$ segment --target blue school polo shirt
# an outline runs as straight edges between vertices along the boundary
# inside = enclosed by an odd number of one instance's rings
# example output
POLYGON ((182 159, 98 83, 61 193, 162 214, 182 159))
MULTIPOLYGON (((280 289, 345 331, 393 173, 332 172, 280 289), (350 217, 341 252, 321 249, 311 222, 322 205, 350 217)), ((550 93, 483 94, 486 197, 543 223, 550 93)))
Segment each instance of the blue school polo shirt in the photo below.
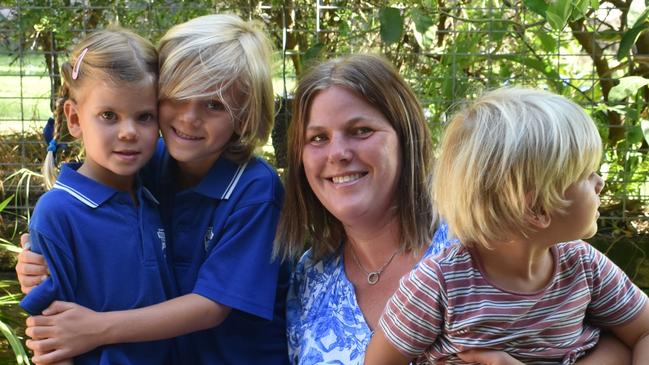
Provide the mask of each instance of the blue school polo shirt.
MULTIPOLYGON (((50 277, 34 288, 19 304, 32 315, 40 314, 54 300, 71 301, 96 311, 126 310, 155 304, 168 299, 166 288, 170 286, 167 266, 163 258, 165 235, 158 211, 158 202, 146 188, 138 187, 136 191, 138 202, 137 207, 129 194, 109 187, 80 174, 76 170, 81 164, 63 165, 61 173, 53 188, 42 196, 37 203, 29 227, 33 251, 44 255, 50 271, 50 277)), ((170 340, 103 346, 75 358, 75 364, 164 364, 170 361, 170 340)))
POLYGON ((283 188, 275 171, 263 160, 256 158, 239 165, 221 156, 198 185, 183 191, 176 191, 177 165, 161 144, 149 170, 148 178, 153 179, 160 194, 163 219, 169 234, 168 254, 180 295, 194 293, 232 308, 228 317, 215 328, 186 335, 179 339, 180 357, 179 363, 212 365, 225 364, 288 364, 285 324, 285 300, 290 270, 284 265, 279 265, 278 260, 271 260, 272 248, 283 197, 283 188))

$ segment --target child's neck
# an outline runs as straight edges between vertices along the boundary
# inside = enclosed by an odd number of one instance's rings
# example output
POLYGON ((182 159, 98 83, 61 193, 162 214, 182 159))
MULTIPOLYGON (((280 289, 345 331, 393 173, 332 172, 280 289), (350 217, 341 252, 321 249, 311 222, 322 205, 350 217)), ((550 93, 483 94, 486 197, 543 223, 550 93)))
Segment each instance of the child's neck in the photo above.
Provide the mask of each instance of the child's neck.
POLYGON ((480 261, 484 275, 497 287, 510 291, 522 293, 533 293, 543 289, 549 283, 553 276, 555 268, 555 261, 551 251, 552 244, 543 243, 531 238, 526 239, 515 239, 509 242, 495 242, 490 244, 493 249, 487 249, 481 245, 475 244, 473 252, 477 255, 476 259, 480 261))
POLYGON ((180 191, 191 188, 199 184, 208 173, 212 165, 204 165, 196 166, 193 164, 188 163, 178 162, 176 173, 176 178, 178 190, 180 191))
POLYGON ((91 179, 97 182, 115 189, 121 191, 128 193, 135 205, 138 206, 138 200, 135 191, 135 176, 119 176, 111 173, 106 170, 98 169, 93 169, 91 165, 84 162, 77 171, 78 173, 91 179))

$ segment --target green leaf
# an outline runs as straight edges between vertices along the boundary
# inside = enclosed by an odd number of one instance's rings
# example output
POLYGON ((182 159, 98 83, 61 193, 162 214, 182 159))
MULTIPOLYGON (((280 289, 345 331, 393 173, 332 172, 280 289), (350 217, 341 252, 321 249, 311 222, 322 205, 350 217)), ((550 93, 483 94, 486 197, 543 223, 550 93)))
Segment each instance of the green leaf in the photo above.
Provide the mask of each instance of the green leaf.
POLYGON ((535 33, 536 37, 537 36, 541 43, 543 50, 547 52, 548 53, 555 53, 558 43, 556 38, 551 34, 547 32, 541 31, 535 33))
POLYGON ((546 17, 551 26, 556 30, 562 30, 565 26, 571 12, 571 0, 553 0, 548 7, 546 13, 546 17))
POLYGON ((548 7, 547 3, 543 0, 523 0, 524 5, 529 9, 542 16, 545 18, 548 7))
POLYGON ((649 120, 645 119, 641 119, 640 124, 641 129, 645 140, 648 144, 649 142, 649 120))
POLYGON ((4 200, 5 201, 0 202, 0 211, 1 213, 4 209, 14 197, 14 195, 10 195, 9 197, 4 200))
POLYGON ((625 134, 626 134, 625 138, 627 142, 633 144, 642 142, 645 137, 644 136, 641 126, 634 126, 628 129, 627 129, 625 134))
POLYGON ((630 96, 636 95, 637 90, 646 85, 649 84, 649 79, 644 78, 639 76, 630 76, 628 77, 624 77, 619 79, 619 83, 611 89, 608 96, 608 100, 613 102, 620 101, 630 96))
POLYGON ((547 20, 553 29, 557 30, 561 30, 565 27, 565 23, 558 15, 548 12, 547 11, 546 16, 547 20))
POLYGON ((312 62, 318 60, 324 48, 324 44, 320 43, 317 43, 312 46, 308 48, 300 60, 303 67, 308 68, 312 62))
POLYGON ((573 20, 577 20, 585 16, 587 11, 589 10, 590 2, 590 0, 578 0, 574 2, 574 10, 572 11, 571 18, 573 20))
POLYGON ((616 56, 619 61, 626 57, 642 32, 646 30, 649 27, 644 23, 636 27, 626 31, 623 36, 616 56))
POLYGON ((304 57, 303 55, 305 61, 309 61, 317 58, 321 54, 324 47, 324 44, 318 42, 309 48, 307 50, 304 54, 304 57))
POLYGON ((417 8, 413 8, 411 11, 411 17, 415 25, 416 30, 421 33, 426 33, 430 27, 434 26, 435 24, 432 18, 417 8))
POLYGON ((13 253, 18 253, 22 252, 22 248, 12 244, 8 241, 9 243, 0 243, 0 248, 13 253))
POLYGON ((590 7, 593 9, 599 9, 600 5, 599 0, 590 0, 590 7))
POLYGON ((491 24, 490 34, 491 36, 491 40, 494 42, 500 43, 504 37, 508 34, 509 27, 511 23, 507 21, 493 21, 491 24))
POLYGON ((14 353, 17 364, 29 364, 29 358, 22 345, 19 338, 16 335, 11 328, 1 321, 0 322, 0 331, 5 337, 9 343, 14 353))
POLYGON ((380 33, 382 41, 388 44, 396 43, 401 39, 402 35, 404 22, 399 9, 391 7, 381 8, 379 13, 380 27, 380 33))
POLYGON ((507 59, 525 66, 535 70, 543 74, 546 78, 549 83, 551 83, 555 91, 559 92, 564 86, 561 81, 561 77, 557 71, 553 67, 546 64, 541 60, 529 57, 520 56, 516 55, 499 55, 494 58, 498 58, 507 59))
POLYGON ((415 8, 410 11, 410 16, 414 25, 412 29, 416 40, 419 46, 425 49, 432 45, 434 41, 435 37, 435 23, 431 17, 423 13, 420 9, 415 8))

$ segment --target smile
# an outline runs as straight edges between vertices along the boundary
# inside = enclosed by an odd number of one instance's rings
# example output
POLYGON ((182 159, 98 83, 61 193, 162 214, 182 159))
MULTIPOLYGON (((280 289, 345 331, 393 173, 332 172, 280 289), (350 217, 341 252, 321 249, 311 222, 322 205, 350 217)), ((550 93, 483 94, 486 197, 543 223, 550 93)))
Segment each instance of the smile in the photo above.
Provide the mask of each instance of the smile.
POLYGON ((182 139, 191 140, 198 140, 202 139, 202 137, 198 137, 186 134, 182 132, 177 129, 172 127, 172 129, 175 133, 176 135, 182 139))
POLYGON ((332 177, 331 180, 334 184, 341 184, 350 182, 355 181, 361 178, 365 175, 365 173, 361 174, 362 173, 356 173, 354 174, 332 177))

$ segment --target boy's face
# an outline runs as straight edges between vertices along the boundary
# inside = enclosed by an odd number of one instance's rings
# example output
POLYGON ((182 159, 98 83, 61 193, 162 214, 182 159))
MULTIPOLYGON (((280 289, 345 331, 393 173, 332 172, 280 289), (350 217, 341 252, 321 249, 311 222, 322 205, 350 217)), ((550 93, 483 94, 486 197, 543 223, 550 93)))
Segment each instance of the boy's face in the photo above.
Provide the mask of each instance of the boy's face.
POLYGON ((600 194, 604 186, 604 180, 597 173, 593 172, 589 176, 570 185, 566 191, 564 198, 572 203, 565 210, 566 214, 553 214, 552 223, 556 228, 561 230, 566 237, 565 241, 590 238, 597 232, 597 219, 599 215, 598 209, 600 205, 600 194))
POLYGON ((160 119, 160 129, 170 154, 178 163, 182 173, 188 173, 196 177, 201 178, 206 174, 221 154, 234 133, 234 123, 232 117, 221 101, 217 99, 190 99, 184 100, 162 99, 159 107, 160 119))

